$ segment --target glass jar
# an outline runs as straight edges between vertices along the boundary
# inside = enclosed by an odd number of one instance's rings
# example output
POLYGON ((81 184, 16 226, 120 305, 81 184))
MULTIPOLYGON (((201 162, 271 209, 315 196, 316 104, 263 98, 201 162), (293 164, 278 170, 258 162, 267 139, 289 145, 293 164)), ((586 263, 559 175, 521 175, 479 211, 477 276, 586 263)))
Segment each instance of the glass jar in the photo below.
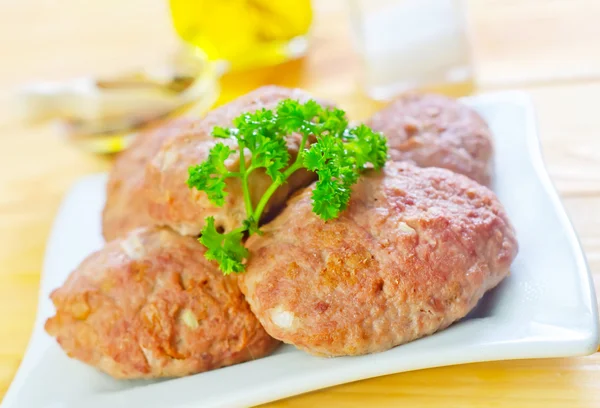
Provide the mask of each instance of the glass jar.
POLYGON ((277 64, 304 55, 307 48, 307 36, 312 20, 312 8, 309 0, 170 0, 170 6, 173 23, 176 31, 183 40, 203 51, 210 61, 224 62, 228 70, 240 70, 277 64))
POLYGON ((355 43, 363 64, 363 75, 362 84, 367 94, 372 98, 378 100, 387 100, 404 91, 411 89, 431 90, 456 96, 470 93, 473 87, 473 76, 465 20, 461 1, 456 0, 349 0, 355 43))

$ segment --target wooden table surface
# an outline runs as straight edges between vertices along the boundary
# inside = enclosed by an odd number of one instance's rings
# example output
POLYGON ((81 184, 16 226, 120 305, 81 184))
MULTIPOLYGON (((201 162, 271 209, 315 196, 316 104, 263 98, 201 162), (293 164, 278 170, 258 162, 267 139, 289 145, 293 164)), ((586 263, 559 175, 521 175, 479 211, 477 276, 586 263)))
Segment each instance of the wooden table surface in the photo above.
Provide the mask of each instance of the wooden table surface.
MULTIPOLYGON (((109 169, 110 159, 83 153, 60 138, 53 127, 25 128, 11 122, 9 96, 15 86, 34 80, 62 79, 89 74, 108 74, 159 61, 176 47, 165 0, 144 0, 83 2, 75 0, 5 0, 0 3, 0 164, 0 323, 0 398, 4 394, 23 356, 34 320, 39 279, 46 240, 60 201, 72 183, 84 174, 109 169)), ((535 102, 546 164, 584 245, 597 287, 600 280, 600 39, 600 0, 469 0, 467 4, 479 92, 516 87, 529 92, 535 102)), ((562 359, 510 361, 464 365, 397 374, 336 387, 273 403, 273 407, 329 406, 344 407, 386 406, 425 407, 600 407, 600 353, 586 357, 562 359)), ((348 41, 348 29, 343 0, 316 2, 317 11, 311 52, 304 61, 281 68, 258 71, 224 81, 224 100, 266 82, 300 86, 317 95, 335 100, 355 118, 367 116, 375 107, 357 89, 359 65, 348 41)))

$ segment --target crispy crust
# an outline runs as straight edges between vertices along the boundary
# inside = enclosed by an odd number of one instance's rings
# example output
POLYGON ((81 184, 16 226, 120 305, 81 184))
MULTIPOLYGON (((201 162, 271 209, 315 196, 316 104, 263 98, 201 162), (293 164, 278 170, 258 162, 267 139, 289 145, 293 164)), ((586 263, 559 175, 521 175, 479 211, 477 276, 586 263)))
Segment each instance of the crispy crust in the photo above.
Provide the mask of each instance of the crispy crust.
MULTIPOLYGON (((231 102, 209 113, 198 125, 198 131, 166 142, 158 153, 146 168, 144 198, 149 204, 149 212, 155 224, 168 226, 184 235, 198 235, 204 225, 204 219, 208 216, 215 216, 215 225, 229 231, 239 226, 246 217, 240 180, 235 177, 226 181, 228 194, 223 207, 217 208, 210 203, 205 193, 189 189, 185 183, 188 176, 188 168, 204 160, 215 143, 220 142, 236 147, 232 140, 215 140, 209 135, 215 125, 225 126, 230 125, 233 119, 243 112, 254 111, 261 108, 273 109, 281 99, 290 98, 305 101, 312 97, 301 90, 270 86, 258 89, 231 102)), ((265 216, 282 206, 288 196, 296 190, 309 184, 315 177, 313 173, 300 169, 290 177, 277 191, 272 197, 265 211, 265 216)), ((250 176, 251 195, 255 205, 271 183, 271 179, 259 168, 250 176)), ((293 160, 298 150, 301 136, 294 134, 287 137, 287 144, 293 160)), ((239 155, 232 155, 225 165, 232 171, 239 171, 239 155)))
POLYGON ((98 368, 116 378, 150 378, 183 376, 266 356, 280 343, 268 335, 254 316, 239 289, 235 276, 223 276, 215 264, 204 259, 204 247, 191 237, 183 237, 167 229, 136 229, 124 238, 112 241, 101 250, 89 256, 70 276, 63 286, 52 292, 51 298, 56 308, 56 315, 47 320, 45 328, 58 342, 68 355, 98 368))
POLYGON ((517 252, 514 230, 494 193, 466 177, 438 168, 422 169, 406 163, 388 163, 383 172, 370 172, 354 187, 350 207, 337 219, 325 222, 312 213, 311 186, 291 199, 286 209, 272 222, 263 227, 264 236, 251 236, 247 244, 251 254, 246 273, 240 277, 240 286, 257 317, 272 336, 316 355, 330 356, 355 355, 381 351, 443 329, 472 310, 484 293, 498 284, 509 273, 509 267, 517 252))
POLYGON ((485 122, 475 111, 456 100, 435 94, 407 94, 397 99, 388 106, 371 117, 366 123, 375 130, 381 131, 388 139, 390 158, 395 161, 407 161, 422 167, 436 167, 445 168, 467 176, 483 185, 489 185, 491 181, 491 163, 493 152, 491 131, 485 122))
POLYGON ((102 216, 102 229, 105 240, 109 241, 125 235, 133 229, 145 226, 152 226, 154 223, 148 213, 147 202, 143 194, 145 168, 147 164, 158 151, 165 141, 189 133, 194 133, 196 120, 187 118, 174 120, 148 132, 140 133, 135 139, 130 147, 118 156, 110 173, 106 191, 106 201, 102 216))

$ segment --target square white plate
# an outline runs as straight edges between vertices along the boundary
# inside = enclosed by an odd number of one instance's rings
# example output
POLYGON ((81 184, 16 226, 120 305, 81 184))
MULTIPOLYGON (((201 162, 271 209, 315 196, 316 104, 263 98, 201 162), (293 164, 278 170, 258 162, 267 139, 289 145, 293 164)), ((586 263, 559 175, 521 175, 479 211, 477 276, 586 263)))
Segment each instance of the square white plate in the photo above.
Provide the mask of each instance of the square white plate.
POLYGON ((488 293, 468 317, 437 334, 378 354, 330 359, 312 357, 290 346, 281 347, 274 355, 258 360, 184 378, 154 382, 117 381, 77 361, 69 359, 43 330, 43 323, 54 311, 48 295, 86 255, 103 245, 100 228, 100 215, 103 204, 106 175, 96 175, 84 178, 70 191, 59 212, 48 244, 41 285, 38 315, 33 335, 25 357, 3 403, 3 408, 68 407, 108 407, 181 408, 185 407, 248 406, 338 384, 392 373, 446 365, 495 360, 570 356, 590 354, 596 351, 598 343, 598 316, 592 281, 577 237, 545 172, 539 148, 532 105, 526 95, 510 92, 466 98, 465 102, 477 109, 488 122, 495 136, 496 152, 494 189, 505 206, 516 228, 521 250, 512 267, 512 273, 499 287, 488 293))

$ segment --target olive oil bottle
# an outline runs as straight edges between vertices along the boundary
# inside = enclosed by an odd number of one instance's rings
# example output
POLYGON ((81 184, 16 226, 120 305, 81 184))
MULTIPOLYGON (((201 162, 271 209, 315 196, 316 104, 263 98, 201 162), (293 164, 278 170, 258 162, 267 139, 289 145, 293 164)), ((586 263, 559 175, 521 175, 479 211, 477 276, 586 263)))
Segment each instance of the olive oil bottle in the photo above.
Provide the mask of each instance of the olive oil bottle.
POLYGON ((170 0, 170 7, 174 26, 177 33, 185 42, 198 48, 212 61, 225 61, 229 69, 235 71, 277 64, 303 55, 307 46, 306 35, 312 22, 312 11, 310 0, 170 0))

